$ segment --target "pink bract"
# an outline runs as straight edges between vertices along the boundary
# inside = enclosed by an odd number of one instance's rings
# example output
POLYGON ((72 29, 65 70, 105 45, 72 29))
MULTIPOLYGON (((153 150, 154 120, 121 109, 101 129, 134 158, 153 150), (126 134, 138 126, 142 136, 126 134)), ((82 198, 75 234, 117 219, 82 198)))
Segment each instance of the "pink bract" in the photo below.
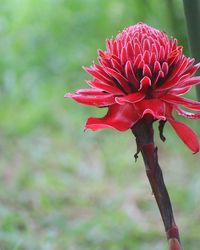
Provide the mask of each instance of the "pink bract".
POLYGON ((193 110, 200 111, 200 102, 187 99, 181 96, 190 90, 192 86, 200 84, 200 76, 193 76, 200 66, 200 63, 193 65, 194 59, 189 58, 182 54, 182 47, 178 45, 176 39, 169 39, 165 33, 142 23, 139 23, 124 30, 114 39, 107 40, 106 45, 107 51, 98 50, 98 63, 84 70, 94 77, 86 83, 92 88, 78 90, 74 93, 67 93, 64 97, 73 99, 82 104, 99 107, 107 107, 108 111, 104 118, 89 118, 86 123, 86 128, 91 129, 95 131, 104 128, 112 128, 121 131, 125 131, 129 129, 146 114, 151 114, 155 120, 161 120, 168 121, 185 144, 195 153, 199 151, 199 143, 197 135, 186 125, 181 122, 176 121, 172 113, 175 111, 180 115, 192 119, 200 119, 200 112, 192 113, 184 110, 183 107, 193 110))

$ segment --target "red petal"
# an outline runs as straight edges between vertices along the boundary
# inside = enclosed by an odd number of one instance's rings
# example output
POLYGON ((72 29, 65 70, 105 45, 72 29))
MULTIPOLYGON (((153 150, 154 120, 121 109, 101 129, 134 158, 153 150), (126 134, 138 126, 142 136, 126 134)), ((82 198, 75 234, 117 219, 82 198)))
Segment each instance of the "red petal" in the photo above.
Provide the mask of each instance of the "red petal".
POLYGON ((184 110, 177 106, 174 107, 174 108, 177 112, 178 114, 187 118, 192 119, 199 119, 200 117, 200 112, 194 113, 188 112, 184 110))
POLYGON ((127 60, 126 50, 124 46, 121 51, 121 60, 122 64, 125 64, 127 60))
POLYGON ((112 40, 112 44, 113 54, 117 56, 118 56, 117 43, 115 40, 112 40))
POLYGON ((146 76, 151 77, 152 75, 152 73, 148 65, 146 64, 145 63, 143 70, 143 76, 146 76))
POLYGON ((134 70, 137 69, 139 64, 141 64, 142 59, 142 55, 140 54, 139 53, 135 59, 134 63, 133 64, 133 68, 134 70))
POLYGON ((162 71, 163 71, 165 75, 167 75, 169 68, 167 63, 165 61, 162 66, 162 71))
POLYGON ((199 143, 198 138, 196 134, 192 129, 183 123, 180 122, 170 118, 171 119, 168 119, 169 122, 172 126, 177 134, 180 138, 188 147, 189 148, 195 153, 197 153, 199 150, 199 143))
POLYGON ((163 61, 165 58, 164 59, 165 55, 165 51, 163 46, 161 46, 160 49, 159 53, 159 57, 160 61, 163 61))
POLYGON ((143 55, 143 59, 145 63, 145 64, 149 64, 150 62, 150 52, 147 50, 145 50, 143 55))
POLYGON ((105 56, 106 58, 106 53, 100 49, 97 50, 99 56, 104 58, 105 56))
POLYGON ((158 61, 160 61, 160 49, 161 47, 158 41, 157 40, 153 41, 155 42, 155 46, 156 46, 158 53, 159 51, 158 56, 158 61))
POLYGON ((132 60, 133 60, 134 56, 134 51, 133 50, 132 43, 130 42, 128 42, 126 49, 127 59, 132 60))
POLYGON ((119 63, 118 61, 113 58, 112 60, 111 58, 111 63, 113 68, 119 72, 123 71, 122 70, 122 67, 119 63))
POLYGON ((158 57, 158 51, 155 45, 156 44, 152 44, 152 53, 154 53, 156 57, 157 59, 158 57))
POLYGON ((114 86, 106 84, 101 82, 96 79, 97 80, 86 81, 88 85, 90 85, 92 87, 98 88, 109 93, 115 94, 116 95, 120 95, 124 93, 118 88, 114 86))
POLYGON ((178 43, 177 39, 174 39, 172 42, 172 50, 173 50, 177 47, 177 43, 178 43))
POLYGON ((153 71, 155 72, 159 72, 161 69, 160 63, 157 61, 154 62, 154 67, 153 71))
POLYGON ((144 100, 145 94, 141 92, 137 92, 137 93, 130 94, 126 96, 120 97, 116 97, 115 100, 118 104, 122 105, 126 103, 127 102, 131 103, 135 103, 142 100, 143 98, 144 100))
POLYGON ((71 98, 78 102, 79 103, 87 105, 92 106, 102 107, 114 104, 115 102, 115 98, 114 96, 109 94, 105 94, 100 96, 93 97, 87 96, 77 94, 69 93, 68 93, 63 97, 67 98, 71 98))
POLYGON ((144 76, 140 82, 140 86, 139 90, 145 91, 150 85, 151 87, 151 79, 149 77, 145 76, 145 78, 144 76))
POLYGON ((101 81, 106 82, 104 83, 110 84, 112 83, 112 79, 109 79, 93 68, 89 68, 83 67, 83 69, 87 72, 101 81))
POLYGON ((138 69, 143 69, 143 68, 145 64, 144 60, 142 59, 138 65, 138 69))
POLYGON ((167 102, 174 104, 179 104, 191 109, 198 110, 200 110, 200 102, 191 100, 189 99, 178 96, 177 96, 170 94, 166 94, 165 96, 161 97, 161 99, 167 102))
POLYGON ((111 128, 116 129, 120 131, 125 131, 132 127, 138 120, 140 118, 134 108, 134 104, 129 104, 121 105, 115 104, 111 106, 110 105, 108 112, 105 117, 101 118, 89 118, 86 123, 85 127, 94 131, 105 128, 111 128))
POLYGON ((120 57, 121 52, 123 45, 122 46, 122 42, 123 41, 119 40, 118 39, 117 44, 118 56, 120 57))
POLYGON ((171 89, 168 93, 174 95, 182 95, 188 92, 191 88, 189 85, 189 87, 187 86, 188 87, 183 87, 171 89))
POLYGON ((152 52, 151 55, 150 61, 150 65, 153 65, 156 60, 156 54, 152 52))
POLYGON ((180 46, 175 49, 173 51, 173 48, 171 52, 168 56, 168 60, 167 61, 169 66, 170 66, 178 60, 179 60, 180 57, 182 53, 182 49, 180 46))
POLYGON ((111 76, 115 78, 119 83, 122 87, 126 93, 129 93, 130 92, 130 88, 129 88, 127 79, 125 78, 119 73, 114 70, 109 68, 105 68, 105 69, 110 75, 111 76))
POLYGON ((181 83, 180 81, 180 83, 181 87, 192 86, 200 84, 200 76, 196 76, 194 77, 193 77, 189 79, 188 79, 181 83))
POLYGON ((147 52, 150 48, 150 43, 148 39, 145 39, 143 43, 143 48, 144 52, 146 50, 147 52))
MULTIPOLYGON (((159 80, 162 78, 164 78, 164 76, 165 76, 163 71, 161 70, 160 70, 157 75, 155 81, 154 79, 153 85, 156 86, 156 84, 158 81, 159 80)), ((159 92, 159 87, 158 87, 154 90, 158 90, 159 92)), ((163 86, 162 84, 161 86, 163 86)))
POLYGON ((107 39, 106 42, 106 47, 109 53, 113 52, 112 51, 111 40, 107 39))
POLYGON ((105 67, 111 67, 111 64, 110 59, 101 57, 99 57, 98 60, 100 64, 100 66, 105 67))
POLYGON ((191 76, 195 74, 196 72, 200 67, 200 63, 197 64, 190 68, 186 71, 185 70, 184 74, 188 74, 189 72, 190 76, 191 76))
MULTIPOLYGON (((181 81, 186 80, 184 79, 189 77, 189 74, 185 75, 179 76, 170 80, 166 79, 168 80, 164 81, 162 85, 158 86, 155 90, 156 92, 160 92, 163 91, 168 90, 177 86, 181 84, 181 81)), ((164 78, 164 74, 163 72, 163 76, 164 78)))
POLYGON ((125 70, 126 76, 129 81, 129 83, 130 81, 137 90, 139 86, 139 83, 135 75, 132 65, 130 61, 127 61, 126 65, 125 66, 125 70))
POLYGON ((174 70, 173 70, 168 78, 168 82, 169 81, 180 75, 187 67, 188 65, 188 59, 187 57, 183 57, 174 68, 174 70))
POLYGON ((110 79, 109 73, 108 75, 105 71, 105 67, 97 64, 93 64, 95 65, 91 68, 96 71, 97 71, 106 78, 109 79, 110 79))
POLYGON ((102 90, 98 89, 94 88, 96 89, 92 88, 89 88, 91 89, 80 89, 76 91, 76 94, 85 95, 94 95, 92 96, 96 95, 94 96, 99 95, 105 95, 105 94, 102 90))
POLYGON ((135 59, 140 53, 141 55, 141 49, 139 44, 137 43, 135 43, 134 46, 134 53, 135 59))
POLYGON ((155 119, 159 119, 166 120, 165 113, 165 103, 158 99, 145 99, 140 102, 136 103, 135 106, 137 110, 141 117, 142 117, 146 114, 151 114, 155 119))

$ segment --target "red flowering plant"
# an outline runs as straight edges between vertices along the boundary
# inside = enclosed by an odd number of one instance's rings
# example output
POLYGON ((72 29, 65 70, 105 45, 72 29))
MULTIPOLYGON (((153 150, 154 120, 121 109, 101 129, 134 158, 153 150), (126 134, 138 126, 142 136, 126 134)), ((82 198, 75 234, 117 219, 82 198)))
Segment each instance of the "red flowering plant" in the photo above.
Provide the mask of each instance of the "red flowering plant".
POLYGON ((114 39, 107 40, 106 45, 107 51, 98 50, 98 63, 84 70, 94 77, 92 80, 86 81, 90 88, 77 90, 75 93, 67 93, 64 97, 73 99, 79 103, 92 106, 109 108, 107 114, 102 118, 89 118, 86 123, 85 128, 95 131, 99 129, 108 128, 112 128, 121 131, 125 131, 131 129, 136 138, 137 148, 136 159, 138 153, 141 152, 144 159, 147 174, 162 217, 169 242, 170 249, 181 249, 178 229, 175 223, 170 200, 163 179, 162 172, 158 163, 157 156, 157 147, 155 147, 153 137, 153 122, 159 121, 159 130, 161 139, 164 141, 163 130, 165 123, 169 122, 182 141, 195 153, 199 151, 199 143, 197 135, 185 124, 175 119, 173 112, 190 119, 196 119, 200 118, 200 112, 195 112, 200 110, 200 102, 194 101, 181 96, 189 91, 191 87, 200 83, 200 76, 193 76, 200 66, 200 63, 194 65, 194 60, 183 55, 182 50, 182 46, 179 46, 176 39, 169 39, 165 33, 142 23, 139 23, 124 30, 114 39), (186 109, 194 110, 194 112, 190 112, 186 109))

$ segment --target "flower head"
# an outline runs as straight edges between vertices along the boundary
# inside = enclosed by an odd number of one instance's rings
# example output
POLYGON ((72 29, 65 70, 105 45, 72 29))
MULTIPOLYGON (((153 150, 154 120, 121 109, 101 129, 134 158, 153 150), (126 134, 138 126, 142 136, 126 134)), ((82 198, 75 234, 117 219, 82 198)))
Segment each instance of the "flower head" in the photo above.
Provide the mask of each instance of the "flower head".
POLYGON ((168 121, 185 144, 194 152, 199 152, 199 143, 196 134, 186 125, 176 120, 172 114, 174 110, 180 115, 192 119, 196 119, 200 118, 200 112, 192 113, 185 110, 182 107, 198 111, 200 110, 200 102, 187 99, 181 96, 190 90, 191 87, 200 83, 200 76, 193 76, 200 66, 200 64, 193 65, 194 59, 189 58, 182 54, 182 47, 178 45, 176 39, 169 39, 166 34, 143 23, 139 23, 124 30, 114 39, 107 40, 106 45, 107 51, 98 50, 98 63, 84 70, 94 77, 86 83, 92 88, 78 90, 74 93, 67 93, 65 97, 73 99, 82 104, 99 107, 107 107, 108 111, 104 118, 89 118, 86 123, 86 128, 94 130, 105 128, 113 128, 121 131, 125 131, 131 128, 142 118, 149 113, 155 120, 168 121))

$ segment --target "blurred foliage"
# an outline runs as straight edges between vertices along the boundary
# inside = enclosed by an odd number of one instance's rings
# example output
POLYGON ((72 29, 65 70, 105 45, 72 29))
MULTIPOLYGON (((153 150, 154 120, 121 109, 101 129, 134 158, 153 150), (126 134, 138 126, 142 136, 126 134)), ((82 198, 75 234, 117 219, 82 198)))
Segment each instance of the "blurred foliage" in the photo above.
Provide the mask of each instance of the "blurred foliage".
MULTIPOLYGON (((9 250, 132 250, 167 249, 162 223, 145 175, 141 159, 134 165, 135 144, 130 132, 124 133, 108 130, 95 133, 89 132, 83 133, 84 122, 87 117, 93 115, 102 115, 105 111, 79 105, 63 98, 64 93, 84 86, 84 80, 89 78, 81 69, 81 65, 90 65, 96 58, 96 48, 105 49, 105 39, 114 36, 123 28, 141 21, 167 32, 171 36, 176 36, 185 47, 185 53, 188 54, 182 4, 180 0, 151 1, 143 0, 109 0, 1 0, 0 17, 0 96, 1 100, 0 111, 0 228, 0 250, 9 250)), ((199 208, 200 173, 198 167, 199 156, 193 156, 175 136, 173 131, 167 125, 166 132, 168 140, 164 145, 158 139, 160 159, 173 202, 185 249, 195 250, 199 248, 200 213, 199 208), (177 145, 175 151, 173 145, 177 145)), ((190 125, 198 130, 197 122, 190 125)))

